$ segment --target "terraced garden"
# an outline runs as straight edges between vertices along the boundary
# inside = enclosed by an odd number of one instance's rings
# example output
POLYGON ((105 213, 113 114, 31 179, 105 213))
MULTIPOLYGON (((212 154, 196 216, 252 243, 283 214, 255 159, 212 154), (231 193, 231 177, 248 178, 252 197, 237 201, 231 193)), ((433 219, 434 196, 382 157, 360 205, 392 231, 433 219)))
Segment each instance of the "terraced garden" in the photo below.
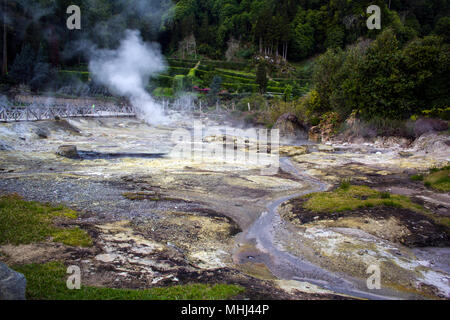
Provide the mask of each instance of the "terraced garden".
MULTIPOLYGON (((259 87, 256 81, 256 72, 254 67, 250 63, 242 62, 231 62, 216 60, 204 60, 172 59, 167 59, 168 67, 165 72, 150 80, 147 90, 157 97, 162 97, 173 98, 180 92, 191 91, 200 96, 202 92, 206 92, 210 85, 214 76, 219 76, 222 80, 222 94, 227 94, 231 98, 238 97, 242 94, 258 92, 259 87)), ((308 70, 310 65, 295 66, 298 71, 284 77, 276 77, 280 75, 274 73, 269 75, 267 90, 267 96, 283 96, 287 89, 297 96, 301 96, 309 91, 309 77, 308 70)), ((80 81, 84 83, 89 82, 91 78, 86 65, 82 65, 74 70, 60 70, 58 76, 61 81, 80 81)))

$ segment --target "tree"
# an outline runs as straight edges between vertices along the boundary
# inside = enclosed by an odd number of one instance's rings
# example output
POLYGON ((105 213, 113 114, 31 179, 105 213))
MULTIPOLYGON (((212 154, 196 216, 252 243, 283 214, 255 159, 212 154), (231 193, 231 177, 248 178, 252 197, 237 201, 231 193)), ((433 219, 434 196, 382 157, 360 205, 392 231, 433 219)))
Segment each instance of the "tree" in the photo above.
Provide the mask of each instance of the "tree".
POLYGON ((214 104, 218 99, 218 95, 221 89, 222 82, 222 78, 220 76, 216 75, 215 75, 210 85, 210 90, 207 97, 210 104, 214 104))
POLYGON ((50 77, 51 68, 48 62, 48 58, 45 52, 43 45, 41 44, 38 51, 34 64, 33 71, 33 76, 30 81, 30 85, 32 89, 36 90, 42 88, 48 81, 50 77))
POLYGON ((343 47, 344 43, 345 33, 342 27, 338 26, 334 26, 327 31, 327 37, 325 41, 325 47, 328 48, 339 48, 343 47))
POLYGON ((35 57, 33 50, 28 43, 24 44, 20 53, 16 57, 11 67, 10 72, 10 76, 16 81, 22 84, 28 84, 33 77, 33 71, 34 67, 35 57))
POLYGON ((445 42, 449 43, 450 41, 450 17, 441 17, 436 24, 434 31, 435 34, 442 36, 445 42))
POLYGON ((260 93, 262 94, 266 92, 268 82, 267 75, 266 66, 264 63, 260 63, 257 68, 256 78, 256 82, 259 86, 260 93))

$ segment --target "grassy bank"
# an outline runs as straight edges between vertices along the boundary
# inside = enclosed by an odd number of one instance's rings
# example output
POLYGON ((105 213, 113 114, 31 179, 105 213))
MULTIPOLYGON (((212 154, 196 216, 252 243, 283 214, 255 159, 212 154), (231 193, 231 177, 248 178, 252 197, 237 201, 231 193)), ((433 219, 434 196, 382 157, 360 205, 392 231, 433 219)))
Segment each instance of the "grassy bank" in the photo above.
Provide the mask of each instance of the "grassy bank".
POLYGON ((450 228, 450 218, 441 215, 437 215, 417 204, 412 202, 410 198, 402 195, 394 195, 387 192, 380 192, 365 186, 360 186, 352 185, 347 182, 342 182, 338 188, 329 192, 321 192, 315 193, 305 196, 306 201, 303 203, 303 207, 308 210, 319 213, 333 213, 380 206, 386 206, 394 208, 404 208, 421 214, 431 219, 437 224, 450 228))
POLYGON ((345 182, 343 182, 335 191, 314 193, 307 196, 307 200, 304 205, 305 209, 317 212, 338 212, 350 210, 354 210, 359 208, 379 206, 383 205, 385 206, 400 207, 419 212, 425 210, 419 205, 412 203, 410 199, 404 196, 398 195, 392 195, 386 192, 380 192, 372 189, 366 186, 361 186, 351 185, 345 182))
POLYGON ((26 293, 27 299, 52 300, 155 300, 215 300, 228 299, 244 291, 242 287, 236 285, 218 284, 213 285, 201 284, 192 284, 167 287, 153 288, 142 290, 116 289, 83 286, 78 290, 71 290, 67 288, 66 283, 67 275, 65 266, 60 262, 50 262, 45 264, 34 264, 12 267, 17 271, 24 274, 27 280, 27 289, 26 293))
POLYGON ((0 245, 7 244, 17 245, 45 241, 50 239, 67 245, 87 247, 92 245, 92 240, 86 232, 77 227, 65 228, 59 227, 55 225, 57 220, 72 220, 77 218, 77 212, 63 206, 54 206, 33 201, 27 201, 23 199, 17 194, 0 196, 0 245))
POLYGON ((411 180, 416 181, 423 181, 424 185, 427 187, 440 192, 450 192, 450 166, 446 166, 442 168, 435 168, 431 169, 429 173, 425 175, 415 175, 411 176, 411 180))

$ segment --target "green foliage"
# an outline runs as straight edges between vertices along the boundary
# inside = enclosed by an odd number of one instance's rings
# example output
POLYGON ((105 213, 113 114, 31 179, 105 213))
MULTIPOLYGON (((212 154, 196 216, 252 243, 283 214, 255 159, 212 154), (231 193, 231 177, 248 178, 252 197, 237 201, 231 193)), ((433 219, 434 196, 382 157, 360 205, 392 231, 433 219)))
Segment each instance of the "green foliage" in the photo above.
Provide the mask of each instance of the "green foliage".
POLYGON ((370 44, 362 42, 346 51, 338 50, 329 50, 316 61, 316 67, 313 79, 315 88, 319 94, 321 105, 318 111, 335 110, 344 119, 354 110, 358 110, 358 115, 365 119, 372 119, 378 117, 384 119, 408 119, 414 114, 419 114, 430 107, 442 109, 448 107, 450 94, 447 84, 449 80, 449 47, 438 37, 432 36, 414 40, 402 47, 393 29, 387 29, 370 44))
POLYGON ((236 83, 235 83, 223 83, 222 86, 223 87, 230 91, 236 91, 241 93, 246 92, 250 92, 250 93, 258 91, 259 87, 257 84, 236 83))
POLYGON ((430 170, 430 174, 429 174, 423 179, 426 186, 440 192, 449 192, 450 190, 450 166, 448 166, 438 169, 430 170))
POLYGON ((437 22, 434 29, 434 34, 439 35, 437 36, 442 36, 445 42, 448 43, 450 42, 450 16, 445 16, 447 17, 441 17, 437 22))
POLYGON ((218 98, 218 95, 221 89, 222 83, 222 77, 215 75, 210 85, 210 90, 208 93, 208 100, 210 104, 212 104, 216 102, 218 98))
POLYGON ((253 93, 251 96, 245 97, 239 100, 237 104, 236 105, 236 109, 240 111, 248 111, 248 104, 250 104, 251 110, 251 111, 256 110, 261 110, 265 108, 266 104, 266 100, 263 95, 257 93, 253 93))
POLYGON ((349 180, 347 179, 345 179, 341 181, 339 185, 339 188, 345 191, 349 190, 349 189, 351 185, 349 180))
POLYGON ((285 88, 284 91, 284 100, 287 102, 292 100, 293 87, 292 86, 288 84, 285 88))
POLYGON ((232 70, 217 68, 215 68, 215 71, 220 73, 221 75, 225 75, 234 77, 243 78, 251 80, 255 80, 256 79, 256 75, 254 73, 250 73, 236 70, 232 70))
POLYGON ((188 86, 187 77, 188 76, 180 75, 175 75, 173 79, 173 91, 176 93, 181 92, 186 90, 188 86))
POLYGON ((293 52, 290 56, 297 60, 303 59, 311 55, 314 51, 314 29, 308 24, 300 24, 295 27, 294 31, 293 46, 293 52))
POLYGON ((328 30, 327 33, 327 37, 325 41, 325 47, 328 48, 342 48, 344 44, 345 33, 342 27, 340 26, 334 26, 328 30))
POLYGON ((159 75, 156 79, 158 86, 163 87, 173 87, 174 83, 174 81, 173 77, 163 75, 159 75))
POLYGON ((173 78, 173 76, 181 74, 182 75, 187 75, 191 69, 190 68, 178 67, 169 67, 167 71, 166 73, 165 71, 165 75, 172 76, 173 78))
POLYGON ((424 180, 424 176, 422 175, 413 175, 409 178, 413 181, 422 181, 424 180))
POLYGON ((153 96, 158 97, 174 97, 174 92, 173 88, 167 88, 159 87, 152 91, 153 96))
POLYGON ((34 73, 33 73, 35 61, 35 54, 31 46, 27 43, 25 43, 22 48, 20 52, 16 57, 10 69, 9 76, 21 84, 28 84, 33 79, 34 73))
POLYGON ((379 192, 366 186, 360 186, 350 185, 348 181, 341 183, 341 186, 333 191, 314 193, 306 196, 307 200, 304 204, 304 208, 317 212, 338 212, 350 210, 354 210, 359 208, 381 206, 391 206, 400 207, 412 210, 419 213, 427 213, 423 207, 414 203, 407 197, 399 195, 394 195, 384 192, 379 192))
POLYGON ((76 79, 77 80, 83 82, 88 82, 90 78, 90 73, 86 71, 81 71, 63 70, 59 70, 58 73, 59 82, 62 83, 68 83, 76 79))
POLYGON ((61 206, 56 207, 32 201, 26 201, 17 195, 6 195, 0 197, 0 244, 10 244, 17 245, 45 241, 51 237, 54 241, 73 246, 92 246, 92 241, 88 234, 77 227, 71 228, 61 228, 54 225, 55 219, 60 218, 73 219, 77 217, 76 212, 65 207, 61 206))
POLYGON ((71 290, 67 288, 66 281, 67 277, 66 268, 61 262, 54 261, 43 264, 33 264, 18 266, 13 266, 13 269, 23 274, 27 280, 26 295, 27 299, 32 300, 192 300, 217 300, 228 299, 244 291, 244 288, 236 285, 218 284, 211 285, 207 284, 191 284, 166 287, 157 287, 144 290, 116 289, 86 286, 82 285, 79 290, 71 290))
POLYGON ((35 90, 43 88, 48 82, 51 76, 51 67, 48 62, 48 58, 45 52, 43 45, 40 45, 33 67, 33 75, 29 82, 31 88, 35 90))
MULTIPOLYGON (((405 44, 416 36, 424 36, 433 33, 441 36, 448 42, 449 22, 447 1, 389 1, 390 10, 387 1, 375 0, 348 1, 336 0, 304 0, 300 1, 284 0, 202 0, 152 1, 151 10, 141 0, 119 1, 95 0, 78 1, 83 13, 82 29, 75 32, 61 27, 61 20, 54 17, 63 17, 68 4, 66 0, 35 2, 40 14, 37 20, 27 5, 30 1, 7 1, 6 10, 7 16, 16 18, 8 24, 7 38, 15 40, 7 43, 12 62, 18 53, 16 48, 23 48, 24 43, 30 44, 36 52, 40 42, 45 43, 50 47, 52 63, 57 64, 62 56, 59 52, 60 48, 65 48, 74 40, 89 39, 101 48, 112 48, 116 46, 124 30, 129 29, 139 30, 145 41, 159 40, 167 56, 177 52, 180 41, 188 36, 195 36, 197 53, 209 59, 223 59, 229 39, 239 39, 239 50, 236 55, 248 60, 255 54, 268 54, 275 58, 277 53, 296 61, 321 53, 327 48, 344 47, 355 42, 360 37, 373 38, 380 32, 376 30, 368 30, 365 24, 367 19, 366 8, 372 4, 380 5, 382 12, 382 28, 393 27, 401 44, 405 44), (58 34, 56 38, 49 35, 48 30, 56 30, 58 34), (402 12, 402 19, 398 13, 402 12)), ((228 69, 244 69, 247 64, 235 65, 231 62, 217 61, 216 67, 228 69)), ((195 64, 187 65, 169 60, 169 64, 180 67, 192 68, 195 64)), ((71 65, 82 57, 82 53, 63 62, 71 65)), ((22 81, 21 76, 16 72, 18 82, 22 81)))

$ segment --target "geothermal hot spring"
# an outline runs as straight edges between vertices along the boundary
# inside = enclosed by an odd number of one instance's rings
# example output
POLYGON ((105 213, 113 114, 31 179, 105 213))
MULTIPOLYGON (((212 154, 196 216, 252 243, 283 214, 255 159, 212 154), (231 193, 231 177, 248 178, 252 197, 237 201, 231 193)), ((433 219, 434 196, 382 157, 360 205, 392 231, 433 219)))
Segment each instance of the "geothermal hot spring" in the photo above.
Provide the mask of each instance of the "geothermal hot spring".
MULTIPOLYGON (((92 49, 89 53, 89 70, 94 80, 115 94, 127 97, 138 117, 108 117, 96 107, 94 116, 0 123, 0 192, 17 193, 27 199, 66 205, 81 213, 73 224, 87 231, 94 241, 91 248, 73 248, 52 242, 16 246, 6 245, 0 248, 10 259, 9 264, 45 263, 55 258, 82 268, 84 285, 131 288, 142 288, 192 282, 240 283, 256 297, 295 298, 405 298, 450 297, 448 236, 431 219, 393 207, 379 215, 370 215, 370 209, 360 209, 356 215, 340 216, 317 214, 299 218, 297 204, 308 194, 334 189, 343 179, 394 193, 413 196, 445 213, 449 210, 450 196, 414 188, 409 178, 408 170, 423 170, 450 160, 449 148, 434 148, 427 137, 412 145, 406 158, 400 154, 401 148, 380 143, 340 144, 316 144, 305 140, 280 138, 272 131, 255 131, 230 120, 225 113, 204 113, 187 98, 161 106, 144 90, 149 78, 165 70, 165 64, 157 46, 144 43, 137 31, 129 31, 116 50, 92 49), (369 290, 367 270, 376 265, 381 270, 381 288, 369 290), (72 150, 71 156, 56 154, 62 145, 72 150)), ((59 101, 70 106, 76 102, 59 101)))
MULTIPOLYGON (((82 266, 89 284, 119 283, 128 288, 141 280, 150 286, 177 283, 208 271, 216 278, 223 269, 268 282, 277 290, 328 295, 345 295, 363 298, 424 298, 420 290, 399 290, 409 285, 430 287, 441 296, 449 297, 449 248, 410 248, 367 232, 355 223, 353 227, 314 222, 302 227, 289 222, 282 213, 287 210, 286 201, 309 193, 328 190, 345 174, 380 176, 399 173, 403 163, 396 150, 367 145, 341 147, 280 139, 279 155, 274 143, 269 153, 259 150, 256 140, 234 123, 223 117, 193 114, 186 107, 184 111, 170 112, 166 124, 150 124, 134 117, 86 117, 30 122, 12 122, 0 124, 1 155, 0 160, 0 191, 19 193, 27 199, 65 204, 83 213, 76 223, 94 234, 94 248, 80 256, 67 254, 63 247, 50 243, 25 248, 36 261, 45 260, 46 255, 60 256, 82 266), (366 288, 366 266, 375 263, 382 264, 387 285, 376 291, 366 288), (265 154, 270 160, 262 165, 242 158, 224 157, 224 150, 233 152, 249 150, 265 154), (75 145, 80 157, 73 159, 55 154, 60 145, 75 145), (280 169, 265 175, 263 169, 275 163, 280 169), (195 130, 194 123, 202 125, 202 130, 195 130)), ((429 155, 417 156, 407 165, 421 168, 448 155, 438 155, 432 160, 429 155)), ((20 260, 22 256, 11 247, 1 249, 20 260)))

